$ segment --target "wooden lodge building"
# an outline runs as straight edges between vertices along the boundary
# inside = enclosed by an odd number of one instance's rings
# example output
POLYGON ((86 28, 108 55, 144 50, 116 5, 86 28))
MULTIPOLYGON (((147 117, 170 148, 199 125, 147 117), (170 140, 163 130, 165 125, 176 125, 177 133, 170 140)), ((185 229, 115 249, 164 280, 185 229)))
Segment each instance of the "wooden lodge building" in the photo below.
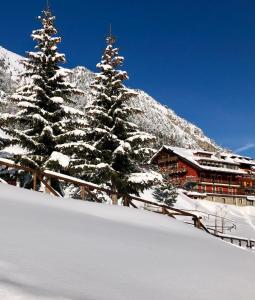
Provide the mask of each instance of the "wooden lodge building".
POLYGON ((204 199, 217 202, 242 206, 249 205, 255 206, 255 160, 231 153, 220 152, 216 153, 198 150, 193 150, 175 147, 164 146, 151 158, 151 163, 158 165, 162 173, 167 174, 171 182, 177 186, 186 190, 187 195, 195 199, 204 199))

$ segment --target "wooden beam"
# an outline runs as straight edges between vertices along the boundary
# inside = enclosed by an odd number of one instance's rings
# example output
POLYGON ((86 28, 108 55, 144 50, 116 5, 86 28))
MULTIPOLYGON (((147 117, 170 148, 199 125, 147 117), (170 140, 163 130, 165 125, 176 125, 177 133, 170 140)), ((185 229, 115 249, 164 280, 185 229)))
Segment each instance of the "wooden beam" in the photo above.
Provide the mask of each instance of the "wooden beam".
POLYGON ((135 208, 137 209, 138 208, 130 199, 129 201, 130 205, 135 208))
MULTIPOLYGON (((44 176, 49 179, 53 178, 62 181, 70 183, 84 188, 87 192, 95 201, 100 202, 97 198, 91 191, 91 189, 105 192, 112 197, 114 205, 115 203, 116 205, 118 197, 128 197, 128 202, 133 208, 138 208, 131 200, 135 200, 139 202, 153 205, 161 208, 164 212, 173 217, 174 214, 184 216, 190 217, 194 218, 194 225, 208 232, 209 232, 196 215, 183 210, 178 209, 162 204, 160 204, 140 198, 141 197, 132 196, 120 193, 116 191, 112 191, 111 189, 103 188, 95 184, 79 179, 51 171, 41 171, 43 172, 36 171, 30 168, 18 165, 13 162, 9 160, 4 159, 0 159, 0 164, 7 166, 12 168, 19 169, 32 173, 36 172, 37 176, 49 191, 54 195, 59 197, 60 195, 52 188, 50 184, 43 179, 44 176)), ((33 186, 35 190, 35 178, 33 186)))
POLYGON ((40 180, 45 186, 54 196, 61 197, 59 193, 57 191, 56 192, 54 188, 50 186, 46 180, 45 181, 41 175, 38 176, 38 177, 40 180))
POLYGON ((100 202, 96 196, 90 191, 90 189, 84 186, 85 191, 97 202, 100 202))
POLYGON ((85 190, 84 186, 80 186, 80 196, 82 200, 85 200, 85 190))

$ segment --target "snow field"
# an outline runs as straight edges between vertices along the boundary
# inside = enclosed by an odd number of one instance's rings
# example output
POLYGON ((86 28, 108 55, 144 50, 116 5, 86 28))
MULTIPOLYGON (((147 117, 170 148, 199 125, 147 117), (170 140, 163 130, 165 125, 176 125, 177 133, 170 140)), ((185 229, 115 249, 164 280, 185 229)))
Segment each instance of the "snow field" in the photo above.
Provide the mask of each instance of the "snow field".
POLYGON ((199 230, 165 216, 129 208, 56 198, 6 185, 0 184, 0 296, 4 299, 49 299, 100 300, 141 299, 152 300, 159 299, 194 300, 253 299, 255 295, 253 279, 255 265, 254 254, 231 246, 199 230))

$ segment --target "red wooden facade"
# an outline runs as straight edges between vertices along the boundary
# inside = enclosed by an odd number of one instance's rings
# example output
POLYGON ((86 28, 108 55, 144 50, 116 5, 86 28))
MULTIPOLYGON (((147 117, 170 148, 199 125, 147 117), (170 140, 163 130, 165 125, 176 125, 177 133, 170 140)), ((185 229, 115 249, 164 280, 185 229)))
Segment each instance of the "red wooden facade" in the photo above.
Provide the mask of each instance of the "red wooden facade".
POLYGON ((159 151, 151 160, 152 163, 158 165, 161 171, 169 176, 169 180, 178 186, 194 192, 210 194, 243 195, 255 196, 255 161, 247 157, 243 157, 229 153, 217 153, 184 149, 175 147, 170 147, 164 146, 159 151))

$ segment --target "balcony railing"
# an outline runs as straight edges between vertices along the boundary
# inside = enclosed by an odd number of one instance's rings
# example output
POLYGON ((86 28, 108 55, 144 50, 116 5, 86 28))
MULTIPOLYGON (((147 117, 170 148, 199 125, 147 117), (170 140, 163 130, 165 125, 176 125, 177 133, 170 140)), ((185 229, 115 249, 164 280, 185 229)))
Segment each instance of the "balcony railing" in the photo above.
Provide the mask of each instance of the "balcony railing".
POLYGON ((216 183, 220 184, 233 185, 241 185, 239 184, 241 183, 236 180, 226 180, 220 179, 204 178, 200 178, 200 182, 211 183, 218 184, 216 183))
POLYGON ((209 184, 213 184, 217 185, 218 184, 222 184, 232 186, 230 185, 240 186, 240 182, 236 181, 231 181, 218 179, 204 178, 200 178, 193 176, 187 176, 186 178, 185 176, 184 182, 186 183, 190 182, 194 182, 200 184, 204 183, 204 184, 208 183, 209 184))
POLYGON ((186 173, 187 171, 187 169, 186 168, 182 168, 182 169, 167 167, 168 166, 164 167, 161 167, 160 170, 165 173, 167 173, 171 175, 176 174, 186 173))
POLYGON ((228 195, 239 196, 237 195, 243 196, 241 195, 250 196, 254 196, 255 194, 254 192, 253 194, 241 189, 239 189, 235 192, 231 191, 218 191, 212 192, 214 191, 207 192, 209 191, 203 191, 196 188, 194 188, 190 191, 201 193, 211 194, 220 195, 228 195))
POLYGON ((178 161, 178 158, 174 157, 170 158, 172 157, 163 157, 159 159, 158 158, 158 163, 167 163, 171 162, 169 163, 176 162, 178 161))

